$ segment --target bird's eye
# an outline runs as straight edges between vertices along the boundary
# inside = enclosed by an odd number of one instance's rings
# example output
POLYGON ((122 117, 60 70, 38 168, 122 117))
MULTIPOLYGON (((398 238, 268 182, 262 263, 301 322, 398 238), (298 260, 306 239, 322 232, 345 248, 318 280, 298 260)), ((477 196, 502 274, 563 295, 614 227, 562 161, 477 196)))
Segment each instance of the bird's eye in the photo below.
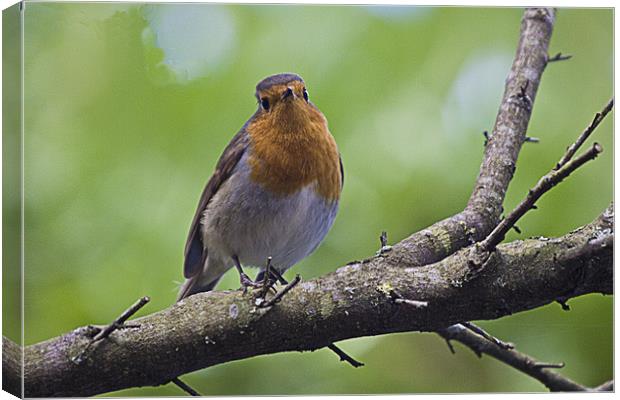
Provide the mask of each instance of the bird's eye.
POLYGON ((265 97, 261 99, 261 105, 264 110, 269 110, 270 104, 269 105, 269 100, 265 97))
POLYGON ((307 91, 305 87, 303 90, 303 96, 306 101, 310 100, 309 99, 308 91, 307 91))

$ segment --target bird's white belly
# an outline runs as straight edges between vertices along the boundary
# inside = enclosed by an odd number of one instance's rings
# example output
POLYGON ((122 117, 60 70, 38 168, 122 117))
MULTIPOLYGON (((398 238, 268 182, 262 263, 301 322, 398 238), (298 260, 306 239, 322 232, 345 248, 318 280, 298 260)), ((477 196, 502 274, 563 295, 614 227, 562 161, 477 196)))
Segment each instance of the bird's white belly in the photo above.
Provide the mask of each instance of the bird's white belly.
POLYGON ((250 180, 248 167, 242 158, 235 173, 225 182, 210 202, 203 215, 202 226, 203 240, 208 252, 206 268, 207 275, 217 275, 233 266, 232 256, 237 256, 243 266, 265 267, 268 257, 273 257, 272 265, 280 271, 284 271, 314 251, 332 226, 338 207, 338 201, 327 201, 315 192, 313 183, 290 195, 280 196, 267 192, 259 185, 250 180))

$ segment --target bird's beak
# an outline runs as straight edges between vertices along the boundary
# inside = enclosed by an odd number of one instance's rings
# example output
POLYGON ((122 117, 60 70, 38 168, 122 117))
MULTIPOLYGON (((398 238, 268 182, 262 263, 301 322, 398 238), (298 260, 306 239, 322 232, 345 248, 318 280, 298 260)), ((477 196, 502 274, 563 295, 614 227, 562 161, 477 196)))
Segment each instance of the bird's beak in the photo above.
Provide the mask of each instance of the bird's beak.
POLYGON ((286 100, 288 98, 295 98, 297 97, 294 92, 293 88, 289 87, 284 91, 284 92, 282 95, 282 100, 286 100))

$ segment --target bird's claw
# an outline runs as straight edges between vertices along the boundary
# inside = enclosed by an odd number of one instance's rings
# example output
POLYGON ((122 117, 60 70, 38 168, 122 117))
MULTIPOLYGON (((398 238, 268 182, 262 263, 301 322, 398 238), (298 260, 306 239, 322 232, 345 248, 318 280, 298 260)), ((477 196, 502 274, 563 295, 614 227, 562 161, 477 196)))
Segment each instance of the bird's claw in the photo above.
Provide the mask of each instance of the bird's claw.
POLYGON ((240 276, 240 284, 244 294, 247 292, 248 287, 250 287, 257 288, 263 286, 259 283, 255 282, 248 277, 245 273, 241 273, 240 276))

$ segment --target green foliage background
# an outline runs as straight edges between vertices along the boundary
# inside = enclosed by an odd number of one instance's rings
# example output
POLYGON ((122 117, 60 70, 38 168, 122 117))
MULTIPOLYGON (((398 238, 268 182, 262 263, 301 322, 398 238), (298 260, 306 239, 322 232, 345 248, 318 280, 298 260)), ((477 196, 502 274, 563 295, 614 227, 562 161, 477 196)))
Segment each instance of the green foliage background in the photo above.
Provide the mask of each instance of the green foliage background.
MULTIPOLYGON (((343 156, 346 178, 340 213, 332 230, 318 251, 291 270, 309 279, 331 271, 345 262, 374 254, 380 232, 386 229, 392 242, 462 209, 473 187, 483 151, 483 130, 491 130, 518 37, 521 9, 307 6, 263 6, 28 3, 25 20, 25 186, 26 190, 25 341, 29 345, 86 324, 109 322, 141 295, 153 297, 142 314, 162 309, 173 303, 181 271, 183 244, 200 192, 224 146, 255 109, 254 84, 271 73, 295 71, 305 78, 312 100, 324 111, 343 156), (191 50, 179 59, 171 56, 183 46, 191 50)), ((453 356, 438 335, 411 333, 345 341, 342 347, 367 365, 356 370, 341 362, 329 351, 279 354, 230 363, 185 376, 188 383, 205 395, 524 391, 544 391, 543 385, 487 357, 479 359, 469 350, 458 345, 453 356)), ((512 208, 611 97, 613 74, 612 10, 561 9, 559 13, 550 51, 574 54, 573 60, 548 66, 535 105, 529 135, 541 138, 540 144, 525 144, 505 206, 512 208)), ((612 298, 593 295, 571 301, 572 312, 563 312, 558 304, 480 324, 540 360, 566 363, 563 373, 588 386, 612 378, 612 298)), ((519 224, 523 234, 511 233, 508 238, 560 235, 594 219, 612 200, 613 126, 610 117, 594 135, 606 150, 601 157, 551 192, 519 224)), ((112 395, 181 395, 174 385, 126 390, 112 395)), ((218 287, 237 288, 237 277, 230 273, 218 287)))

